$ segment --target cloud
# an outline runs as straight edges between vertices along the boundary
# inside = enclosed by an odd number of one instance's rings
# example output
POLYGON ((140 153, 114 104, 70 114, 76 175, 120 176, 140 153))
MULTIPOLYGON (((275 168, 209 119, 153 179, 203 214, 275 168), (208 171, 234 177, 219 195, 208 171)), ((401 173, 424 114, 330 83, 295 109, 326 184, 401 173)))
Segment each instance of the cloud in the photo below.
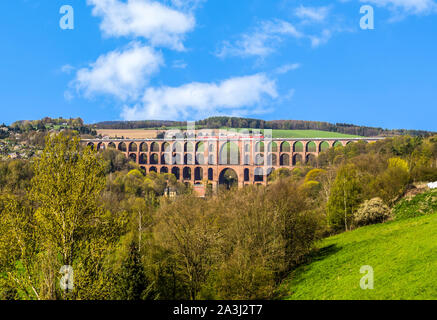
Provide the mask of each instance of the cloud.
POLYGON ((87 68, 83 68, 77 71, 76 76, 71 84, 78 92, 82 92, 86 97, 90 97, 96 94, 109 94, 123 100, 130 98, 136 98, 147 83, 150 76, 158 71, 163 62, 162 54, 147 46, 142 45, 137 42, 130 43, 123 51, 116 50, 101 56, 87 68))
POLYGON ((360 2, 369 3, 374 4, 381 7, 387 7, 391 10, 399 13, 419 15, 424 14, 428 14, 437 12, 437 4, 432 0, 360 0, 360 2))
POLYGON ((270 79, 264 74, 260 73, 255 75, 231 78, 218 83, 203 83, 193 82, 177 87, 169 87, 149 88, 146 90, 141 103, 131 107, 125 105, 122 116, 125 120, 154 119, 172 119, 201 117, 219 113, 228 114, 248 114, 260 111, 261 104, 267 98, 274 99, 278 97, 275 81, 270 79))
POLYGON ((295 63, 291 64, 286 64, 276 69, 275 72, 277 74, 284 74, 297 69, 301 67, 302 66, 298 63, 295 63))
POLYGON ((186 63, 182 60, 174 60, 172 64, 172 67, 178 69, 185 69, 187 67, 187 63, 186 63))
POLYGON ((246 33, 241 35, 239 40, 235 41, 235 43, 231 43, 227 41, 223 42, 220 50, 216 54, 217 56, 222 58, 228 56, 240 56, 244 57, 251 56, 265 57, 275 51, 275 48, 282 40, 281 36, 290 36, 294 38, 300 38, 304 35, 298 31, 291 23, 282 20, 276 19, 275 20, 262 22, 260 26, 252 33, 246 33))
POLYGON ((327 6, 319 7, 306 7, 301 5, 301 6, 295 9, 295 15, 299 18, 308 23, 311 22, 317 22, 319 23, 325 21, 329 14, 330 9, 331 8, 327 6))
MULTIPOLYGON (((185 34, 193 29, 195 25, 195 20, 193 16, 190 12, 183 12, 179 11, 155 1, 145 0, 127 0, 127 2, 122 2, 118 0, 87 0, 88 4, 93 6, 92 15, 103 18, 100 27, 104 35, 110 37, 141 37, 149 40, 152 46, 165 46, 177 50, 184 50, 183 41, 185 34)), ((183 1, 177 1, 182 5, 186 2, 183 1)))
POLYGON ((62 73, 71 74, 75 69, 76 68, 70 65, 71 64, 67 64, 63 66, 62 66, 60 70, 62 73))

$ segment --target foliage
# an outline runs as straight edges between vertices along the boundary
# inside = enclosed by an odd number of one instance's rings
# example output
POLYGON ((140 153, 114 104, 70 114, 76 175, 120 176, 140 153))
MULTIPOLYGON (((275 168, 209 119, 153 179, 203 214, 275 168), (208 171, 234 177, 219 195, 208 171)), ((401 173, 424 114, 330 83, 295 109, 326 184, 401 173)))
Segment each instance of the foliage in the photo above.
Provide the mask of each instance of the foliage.
POLYGON ((415 195, 412 199, 403 199, 398 203, 394 206, 393 211, 394 216, 396 220, 411 218, 430 214, 437 213, 437 190, 433 189, 423 193, 415 195))
POLYGON ((379 198, 372 198, 374 199, 367 200, 363 202, 353 216, 353 221, 355 226, 361 226, 373 224, 380 223, 384 222, 389 219, 391 215, 391 211, 387 205, 379 198))

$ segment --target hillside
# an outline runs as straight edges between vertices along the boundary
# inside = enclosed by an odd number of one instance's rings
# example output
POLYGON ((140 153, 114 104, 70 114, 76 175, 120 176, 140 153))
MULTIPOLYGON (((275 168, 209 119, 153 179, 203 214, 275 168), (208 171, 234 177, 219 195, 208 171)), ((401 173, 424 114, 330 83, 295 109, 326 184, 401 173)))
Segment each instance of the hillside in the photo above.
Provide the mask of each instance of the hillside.
MULTIPOLYGON (((290 279, 284 282, 283 287, 287 293, 286 299, 431 299, 437 299, 437 214, 432 214, 406 219, 401 219, 406 216, 405 212, 417 208, 417 201, 410 201, 402 206, 402 214, 399 210, 399 219, 394 221, 376 225, 364 227, 352 231, 327 238, 320 242, 318 252, 311 257, 311 262, 298 268, 290 275, 290 279), (360 285, 360 279, 364 274, 359 273, 362 265, 371 265, 374 270, 374 290, 361 290, 360 285)), ((435 203, 429 200, 431 193, 434 197, 437 191, 419 195, 417 199, 427 199, 429 207, 433 207, 435 203)), ((421 208, 427 205, 423 202, 421 208)))

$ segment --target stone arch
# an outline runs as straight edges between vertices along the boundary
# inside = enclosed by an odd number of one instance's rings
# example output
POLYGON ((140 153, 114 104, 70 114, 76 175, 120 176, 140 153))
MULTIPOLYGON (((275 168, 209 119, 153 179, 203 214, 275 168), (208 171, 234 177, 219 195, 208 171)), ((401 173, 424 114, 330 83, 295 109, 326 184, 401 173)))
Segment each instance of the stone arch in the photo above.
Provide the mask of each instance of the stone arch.
POLYGON ((161 167, 160 172, 161 173, 168 173, 168 168, 166 167, 161 167))
POLYGON ((244 146, 244 151, 249 153, 251 149, 250 146, 249 142, 248 144, 247 142, 244 146))
POLYGON ((169 143, 168 142, 164 142, 161 147, 161 151, 164 152, 171 152, 171 147, 169 143))
POLYGON ((327 151, 326 150, 330 147, 328 142, 324 141, 320 143, 319 148, 319 152, 327 151))
POLYGON ((139 162, 141 164, 147 164, 147 154, 143 153, 141 155, 140 153, 139 162))
POLYGON ((182 158, 182 155, 180 153, 176 153, 173 155, 173 159, 174 163, 172 164, 183 164, 184 162, 182 158))
POLYGON ((171 155, 168 153, 166 153, 161 155, 161 164, 168 164, 166 165, 172 164, 171 161, 171 155))
POLYGON ((290 146, 289 142, 285 141, 281 143, 280 151, 283 152, 290 152, 291 149, 290 146))
POLYGON ((250 156, 246 154, 244 157, 244 165, 249 165, 250 163, 250 156))
POLYGON ((215 148, 214 144, 212 143, 210 143, 208 149, 210 153, 213 152, 214 152, 215 148))
POLYGON ((178 181, 180 178, 180 169, 177 167, 173 167, 171 171, 171 172, 176 178, 178 181))
POLYGON ((303 163, 302 159, 302 155, 300 154, 295 154, 293 157, 292 161, 292 165, 294 166, 299 165, 303 163))
POLYGON ((303 143, 299 141, 298 141, 294 143, 293 146, 293 152, 303 152, 304 150, 303 143))
POLYGON ((264 181, 264 172, 263 168, 257 167, 254 170, 254 180, 255 182, 259 182, 264 181))
POLYGON ((136 162, 137 157, 135 153, 131 153, 130 155, 129 153, 129 159, 133 161, 134 162, 136 162))
POLYGON ((93 150, 94 150, 94 143, 92 142, 90 142, 86 145, 89 147, 93 150))
POLYGON ((159 162, 159 158, 158 154, 155 153, 155 154, 150 155, 150 164, 158 164, 159 162))
POLYGON ((183 179, 186 180, 191 180, 191 168, 189 167, 184 167, 183 170, 183 179))
POLYGON ((267 164, 268 165, 276 166, 277 164, 277 158, 276 154, 269 154, 267 164))
POLYGON ((186 142, 184 145, 184 152, 193 152, 194 150, 193 143, 189 142, 186 142))
POLYGON ((121 142, 118 146, 118 150, 124 152, 128 151, 127 150, 126 144, 123 142, 121 142))
POLYGON ((153 166, 151 168, 150 166, 149 173, 153 172, 157 173, 157 168, 153 166))
POLYGON ((278 147, 276 142, 271 142, 269 145, 267 150, 269 151, 267 152, 276 152, 278 151, 278 147))
POLYGON ((196 167, 194 171, 195 180, 200 181, 198 180, 203 180, 203 169, 200 167, 196 167))
POLYGON ((156 142, 152 142, 152 144, 150 146, 150 151, 153 152, 159 152, 160 150, 159 144, 156 142))
POLYGON ((255 146, 255 150, 256 154, 258 152, 264 152, 264 142, 260 141, 262 142, 259 141, 257 142, 256 142, 255 146))
POLYGON ((342 148, 343 144, 339 141, 338 140, 334 142, 333 145, 334 149, 336 147, 340 147, 341 146, 342 148))
POLYGON ((238 176, 235 170, 231 168, 226 168, 222 170, 219 175, 219 183, 220 185, 224 185, 227 189, 229 189, 234 186, 238 186, 238 176))
POLYGON ((201 152, 203 153, 205 150, 205 146, 203 142, 200 142, 196 143, 196 153, 201 152))
POLYGON ((148 152, 148 144, 144 142, 140 144, 140 152, 148 152))
POLYGON ((214 169, 210 168, 208 170, 208 180, 212 181, 214 178, 213 174, 213 170, 214 169))
POLYGON ((308 164, 312 166, 316 166, 317 164, 317 160, 315 155, 313 154, 308 154, 306 157, 306 164, 308 164))
POLYGON ((172 148, 173 148, 173 152, 182 152, 183 148, 182 149, 181 143, 177 142, 174 142, 172 148))
POLYGON ((114 142, 110 142, 108 145, 108 148, 111 148, 116 149, 116 146, 114 142))
POLYGON ((313 141, 311 141, 306 144, 306 152, 317 152, 317 146, 315 142, 313 141))
POLYGON ((97 149, 98 151, 103 150, 107 149, 106 148, 105 144, 102 142, 101 142, 97 144, 97 149))
POLYGON ((138 148, 136 143, 135 142, 131 142, 129 145, 129 152, 137 152, 138 148))
POLYGON ((346 146, 350 144, 354 143, 354 141, 348 141, 346 144, 346 146))
POLYGON ((209 155, 208 163, 214 165, 212 164, 217 164, 215 163, 215 159, 214 155, 209 155))
POLYGON ((226 142, 221 146, 219 154, 219 163, 222 164, 239 164, 240 162, 240 154, 239 149, 237 144, 233 142, 226 142))
POLYGON ((290 158, 288 154, 282 154, 280 158, 280 165, 283 166, 289 166, 290 164, 290 158))

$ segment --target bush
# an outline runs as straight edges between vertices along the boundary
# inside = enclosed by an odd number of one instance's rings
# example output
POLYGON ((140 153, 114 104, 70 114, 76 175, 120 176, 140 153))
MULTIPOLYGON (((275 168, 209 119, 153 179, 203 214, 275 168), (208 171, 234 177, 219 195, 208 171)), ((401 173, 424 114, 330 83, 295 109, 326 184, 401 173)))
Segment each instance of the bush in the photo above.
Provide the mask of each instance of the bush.
POLYGON ((393 210, 394 216, 396 220, 403 219, 411 218, 428 214, 437 213, 437 190, 435 189, 417 195, 410 199, 403 199, 395 206, 393 210))
POLYGON ((362 203, 353 217, 354 225, 357 226, 361 226, 379 223, 385 222, 387 220, 391 217, 391 211, 389 207, 385 205, 382 199, 378 198, 372 198, 374 199, 364 201, 364 203, 362 203))

